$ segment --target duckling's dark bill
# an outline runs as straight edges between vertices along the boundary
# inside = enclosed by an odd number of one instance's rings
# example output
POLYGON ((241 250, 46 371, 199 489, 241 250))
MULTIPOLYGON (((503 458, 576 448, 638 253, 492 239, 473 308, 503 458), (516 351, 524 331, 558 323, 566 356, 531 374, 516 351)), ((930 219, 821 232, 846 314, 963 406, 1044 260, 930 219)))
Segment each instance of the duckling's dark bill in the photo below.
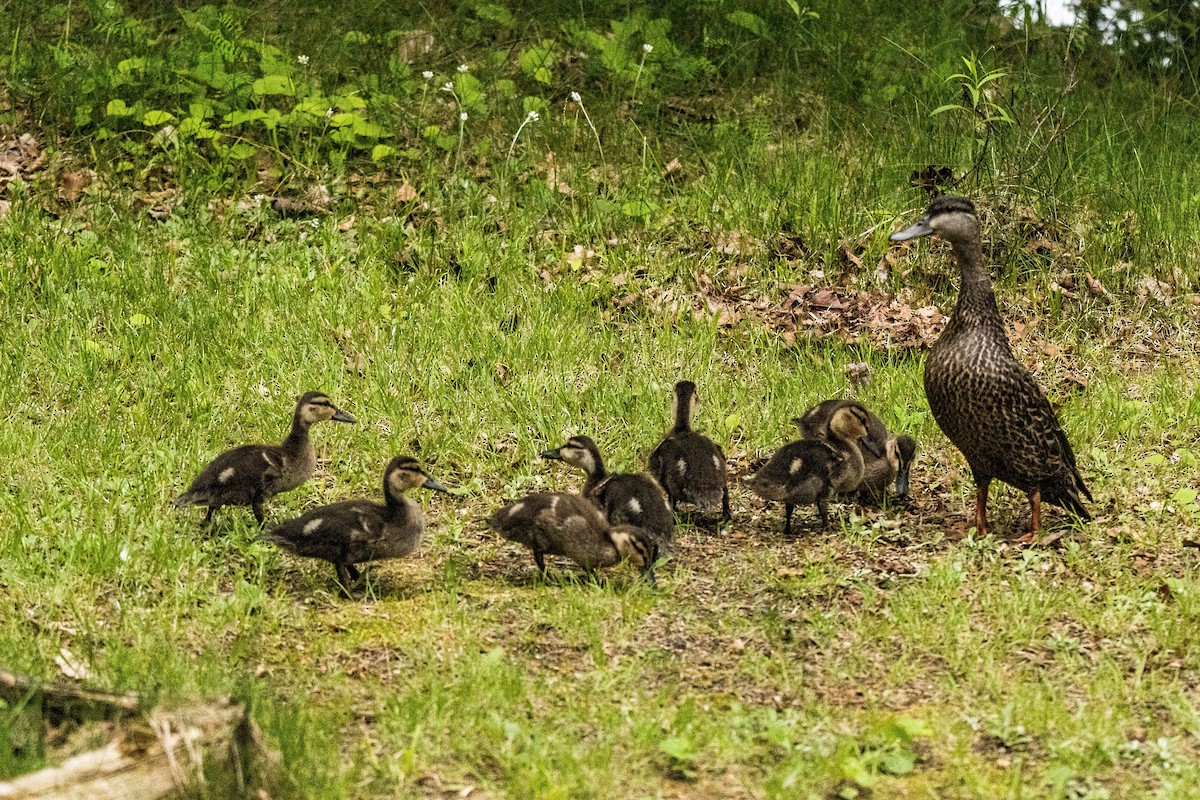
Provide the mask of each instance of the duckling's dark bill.
POLYGON ((449 493, 448 489, 438 482, 431 478, 427 478, 427 480, 422 484, 421 488, 437 491, 445 493, 449 493))
POLYGON ((331 418, 332 420, 347 423, 355 423, 357 422, 356 418, 342 410, 335 407, 335 412, 331 418))

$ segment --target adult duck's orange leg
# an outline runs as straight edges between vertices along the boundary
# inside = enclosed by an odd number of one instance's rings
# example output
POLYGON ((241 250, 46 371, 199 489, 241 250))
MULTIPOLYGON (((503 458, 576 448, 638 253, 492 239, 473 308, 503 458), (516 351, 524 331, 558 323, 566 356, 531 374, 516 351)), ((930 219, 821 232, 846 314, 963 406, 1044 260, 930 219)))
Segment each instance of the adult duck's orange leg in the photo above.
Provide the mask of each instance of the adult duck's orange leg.
POLYGON ((986 508, 988 497, 988 490, 992 479, 988 478, 977 482, 977 491, 975 515, 975 526, 977 530, 977 535, 981 537, 988 535, 986 508))
POLYGON ((1040 489, 1035 489, 1029 496, 1031 507, 1031 530, 1025 534, 1012 540, 1017 543, 1030 543, 1037 537, 1040 527, 1040 489))

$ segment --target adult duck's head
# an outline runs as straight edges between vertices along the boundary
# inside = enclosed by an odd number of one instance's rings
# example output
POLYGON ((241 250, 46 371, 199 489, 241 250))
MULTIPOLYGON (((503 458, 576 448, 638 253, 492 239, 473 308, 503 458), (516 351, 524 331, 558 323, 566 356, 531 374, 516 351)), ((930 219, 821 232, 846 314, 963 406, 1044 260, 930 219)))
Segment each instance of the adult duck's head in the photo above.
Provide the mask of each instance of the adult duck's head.
POLYGON ((973 240, 978 240, 980 236, 980 227, 979 218, 974 205, 969 199, 959 196, 942 196, 933 201, 919 220, 907 228, 892 234, 889 238, 893 241, 905 241, 932 235, 945 239, 953 244, 973 240))

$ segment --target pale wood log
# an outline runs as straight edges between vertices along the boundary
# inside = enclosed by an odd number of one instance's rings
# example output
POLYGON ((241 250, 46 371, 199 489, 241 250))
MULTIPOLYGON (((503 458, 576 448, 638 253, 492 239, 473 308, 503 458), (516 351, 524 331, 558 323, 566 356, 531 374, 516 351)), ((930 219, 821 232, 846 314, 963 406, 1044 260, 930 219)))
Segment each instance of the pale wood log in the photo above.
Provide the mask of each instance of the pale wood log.
POLYGON ((186 786, 212 779, 231 785, 241 784, 244 774, 244 760, 254 739, 243 707, 229 700, 213 705, 195 706, 174 711, 155 710, 145 719, 128 722, 117 737, 104 747, 70 758, 61 764, 0 784, 0 800, 159 800, 186 786))

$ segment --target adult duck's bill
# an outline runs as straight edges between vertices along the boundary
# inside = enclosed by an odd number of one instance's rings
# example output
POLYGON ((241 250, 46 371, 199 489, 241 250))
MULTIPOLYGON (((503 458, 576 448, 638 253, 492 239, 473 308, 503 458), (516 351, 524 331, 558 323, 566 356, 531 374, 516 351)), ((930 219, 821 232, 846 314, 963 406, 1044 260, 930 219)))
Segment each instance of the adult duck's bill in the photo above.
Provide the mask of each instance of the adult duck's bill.
POLYGON ((926 216, 907 228, 889 235, 890 241, 904 241, 931 235, 934 231, 930 225, 926 216))

